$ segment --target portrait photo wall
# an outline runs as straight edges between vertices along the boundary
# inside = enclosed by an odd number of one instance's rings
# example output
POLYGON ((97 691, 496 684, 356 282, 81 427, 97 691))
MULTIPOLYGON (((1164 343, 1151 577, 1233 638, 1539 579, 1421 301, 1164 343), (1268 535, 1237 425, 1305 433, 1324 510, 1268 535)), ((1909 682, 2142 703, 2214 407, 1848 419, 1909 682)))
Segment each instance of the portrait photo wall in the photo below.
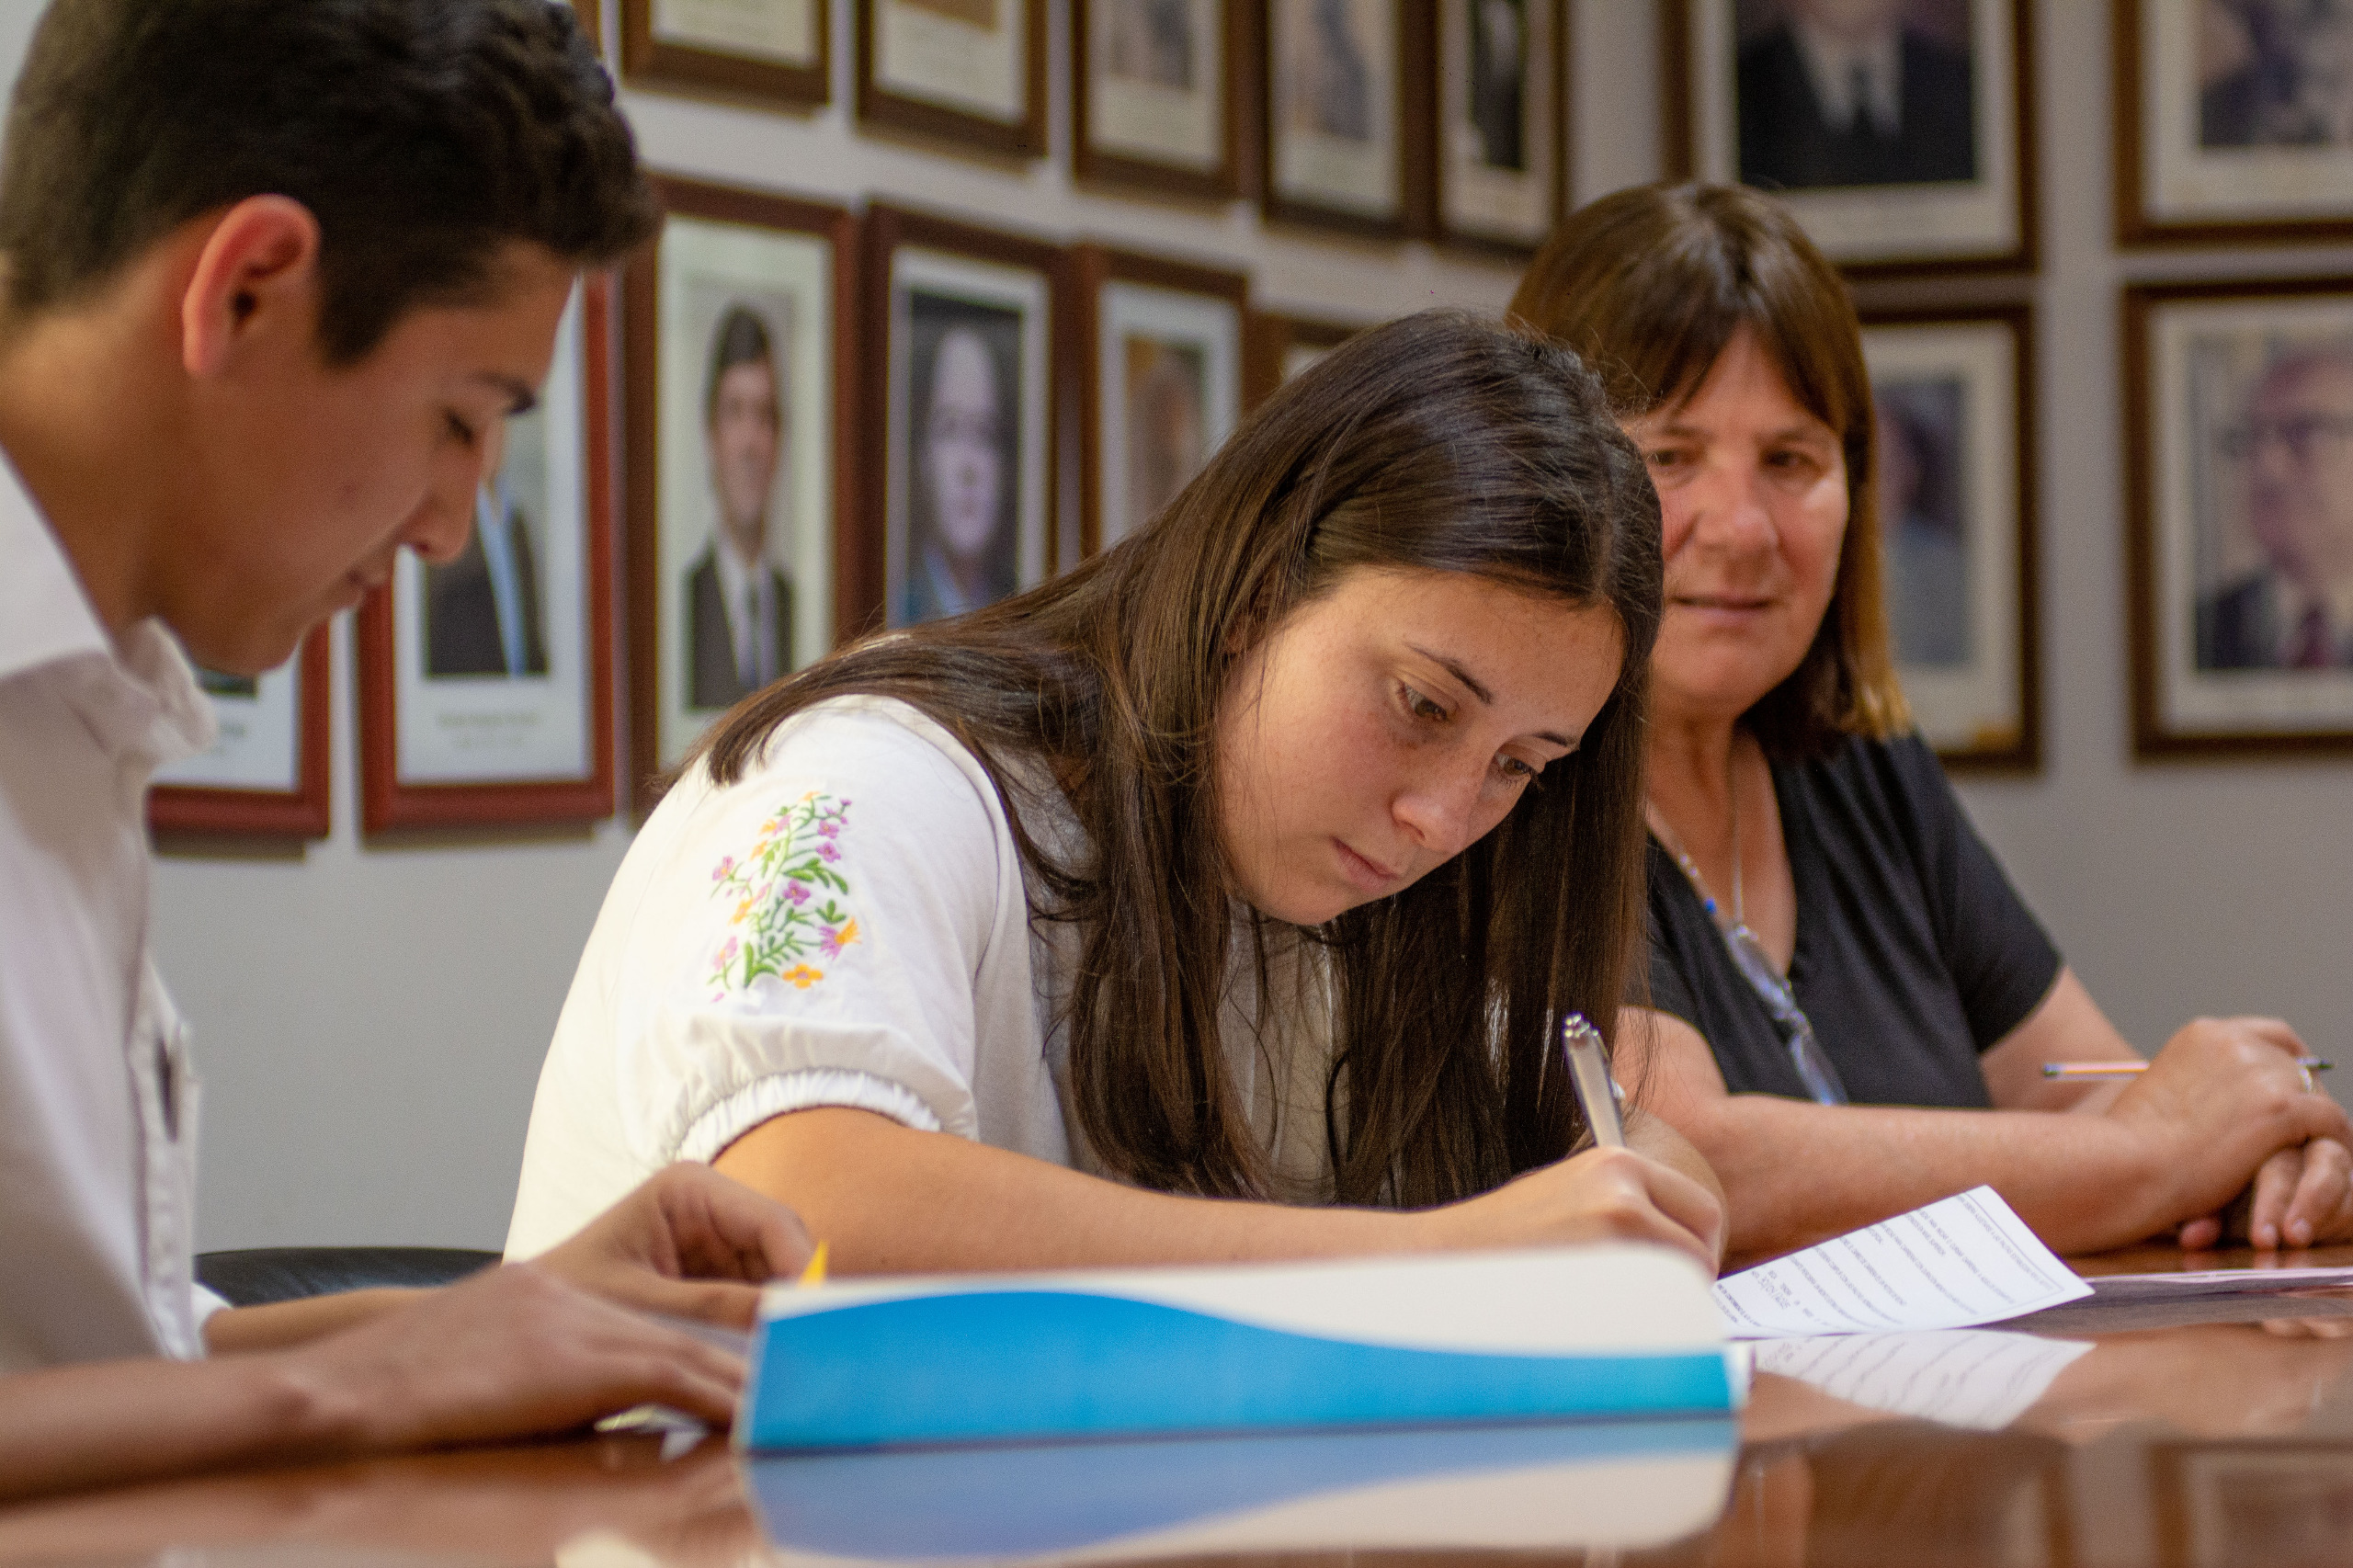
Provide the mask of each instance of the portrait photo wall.
POLYGON ((624 347, 632 801, 643 811, 710 723, 745 696, 824 654, 858 615, 843 616, 845 565, 857 555, 855 467, 843 457, 852 427, 857 323, 856 221, 841 209, 665 177, 657 186, 670 215, 660 242, 632 264, 627 278, 624 347))
POLYGON ((611 814, 613 630, 608 379, 608 286, 600 277, 577 287, 558 328, 553 361, 538 406, 506 422, 499 466, 475 491, 473 525, 458 556, 431 563, 404 550, 396 556, 390 583, 362 604, 355 623, 359 694, 362 830, 371 833, 411 827, 591 821, 611 814))
POLYGON ((1876 9, 1835 5, 1826 0, 1664 0, 1665 144, 1673 172, 1768 189, 1785 201, 1827 256, 1853 274, 2030 267, 2034 258, 2032 42, 2026 0, 1899 0, 1876 9), (1865 8, 1879 13, 1860 34, 1849 26, 1865 8))
POLYGON ((1263 138, 1262 201, 1267 216, 1278 222, 1336 229, 1379 237, 1403 236, 1412 225, 1417 192, 1410 180, 1409 159, 1427 176, 1426 118, 1419 112, 1431 62, 1412 17, 1415 0, 1266 0, 1259 11, 1263 138))
POLYGON ((1253 310, 1246 318, 1245 336, 1245 408, 1254 409, 1276 390, 1361 329, 1358 324, 1326 319, 1253 310))
POLYGON ((1046 151, 1046 0, 858 0, 858 115, 870 124, 936 139, 948 145, 1021 157, 1041 156, 1046 151))
POLYGON ((2353 236, 2353 14, 2336 5, 2287 0, 2113 0, 2117 237, 2121 245, 2322 241, 2353 236))
POLYGON ((2135 750, 2144 757, 2221 752, 2353 751, 2353 282, 2331 278, 2135 285, 2124 292, 2124 368, 2135 750))
POLYGON ((1064 253, 1043 242, 880 205, 867 213, 868 383, 860 466, 881 482, 869 490, 865 534, 881 623, 894 629, 978 608, 1043 582, 1057 561, 1054 488, 1059 387, 1066 383, 1060 319, 1066 272, 1064 253))
POLYGON ((1239 191, 1239 122, 1233 81, 1246 5, 1237 0, 1072 0, 1073 170, 1079 179, 1209 200, 1231 198, 1239 191))
POLYGON ((1151 520, 1196 474, 1238 424, 1243 407, 1247 279, 1244 275, 1084 244, 1073 249, 1073 295, 1080 321, 1074 335, 1084 368, 1081 383, 1083 423, 1081 549, 1086 555, 1116 544, 1151 520))
POLYGON ((1876 403, 1877 507, 1887 611, 1899 676, 1919 730, 1949 767, 2031 769, 2040 764, 2039 648, 2033 511, 2032 323, 2029 306, 2018 305, 1959 311, 1864 312, 1863 344, 1876 403))
POLYGON ((219 733, 210 748, 158 771, 147 802, 150 825, 156 833, 288 838, 324 838, 331 831, 329 631, 324 624, 310 631, 291 660, 257 676, 240 676, 198 668, 199 682, 213 707, 219 733))
POLYGON ((791 108, 814 108, 831 97, 828 0, 621 0, 622 67, 632 81, 718 92, 791 108))
POLYGON ((1566 207, 1566 11, 1562 0, 1437 0, 1437 128, 1434 153, 1437 229, 1443 238, 1532 254, 1566 207))

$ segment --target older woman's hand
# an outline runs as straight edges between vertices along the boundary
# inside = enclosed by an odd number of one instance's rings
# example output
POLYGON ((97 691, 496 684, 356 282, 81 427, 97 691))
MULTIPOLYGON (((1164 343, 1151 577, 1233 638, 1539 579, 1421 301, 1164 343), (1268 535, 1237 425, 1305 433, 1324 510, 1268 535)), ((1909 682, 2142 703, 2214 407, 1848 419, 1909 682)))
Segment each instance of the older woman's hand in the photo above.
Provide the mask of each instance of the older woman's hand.
POLYGON ((2344 1110, 2313 1085, 2298 1062, 2305 1045, 2286 1024, 2272 1018, 2198 1019, 2182 1028, 2105 1113, 2139 1131, 2154 1165, 2154 1230, 2182 1225, 2184 1245, 2211 1245, 2221 1232, 2208 1222, 2251 1183, 2256 1187, 2258 1239, 2267 1222, 2275 1246, 2286 1223, 2311 1223, 2315 1234, 2326 1233, 2347 1201, 2347 1165, 2339 1163, 2353 1137, 2344 1110), (2333 1151, 2305 1157, 2303 1150, 2313 1140, 2330 1141, 2333 1151), (2272 1163, 2282 1154, 2294 1156, 2293 1165, 2272 1163))
MULTIPOLYGON (((2259 1250, 2302 1247, 2353 1239, 2353 1151, 2334 1139, 2317 1139, 2299 1148, 2280 1150, 2263 1163, 2249 1191, 2245 1239, 2259 1250)), ((2211 1216, 2186 1222, 2180 1233, 2181 1244, 2188 1250, 2204 1250, 2226 1240, 2225 1216, 2211 1216)))

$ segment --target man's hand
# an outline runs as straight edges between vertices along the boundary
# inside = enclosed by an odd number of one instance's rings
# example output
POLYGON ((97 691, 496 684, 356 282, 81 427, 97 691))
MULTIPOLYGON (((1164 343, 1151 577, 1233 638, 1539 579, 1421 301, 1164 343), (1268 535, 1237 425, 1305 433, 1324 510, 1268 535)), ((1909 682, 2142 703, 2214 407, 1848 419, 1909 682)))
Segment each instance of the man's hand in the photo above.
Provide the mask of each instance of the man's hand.
POLYGON ((791 1210, 700 1164, 680 1163, 665 1168, 569 1240, 534 1260, 538 1267, 582 1289, 631 1308, 741 1327, 753 1324, 761 1285, 801 1271, 813 1249, 802 1224, 791 1210))

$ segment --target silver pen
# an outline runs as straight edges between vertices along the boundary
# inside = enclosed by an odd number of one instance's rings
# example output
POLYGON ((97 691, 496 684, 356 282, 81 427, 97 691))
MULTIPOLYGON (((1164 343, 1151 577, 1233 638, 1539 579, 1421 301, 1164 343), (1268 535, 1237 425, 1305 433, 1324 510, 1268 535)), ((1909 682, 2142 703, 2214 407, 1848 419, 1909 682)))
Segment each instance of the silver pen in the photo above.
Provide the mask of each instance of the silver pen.
POLYGON ((1626 1143, 1606 1047, 1600 1034, 1582 1014, 1572 1012, 1563 1018, 1561 1029, 1563 1048, 1571 1080, 1586 1124, 1592 1131, 1597 1147, 1626 1147, 1626 1143))

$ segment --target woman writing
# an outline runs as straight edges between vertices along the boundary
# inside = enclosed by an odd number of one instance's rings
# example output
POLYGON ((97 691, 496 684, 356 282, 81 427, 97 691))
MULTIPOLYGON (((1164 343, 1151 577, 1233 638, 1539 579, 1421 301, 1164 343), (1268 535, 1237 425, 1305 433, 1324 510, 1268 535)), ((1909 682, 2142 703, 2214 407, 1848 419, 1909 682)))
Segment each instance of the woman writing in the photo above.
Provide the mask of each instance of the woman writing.
POLYGON ((2297 1065, 2302 1043, 2279 1021, 2245 1018, 2192 1022, 2127 1086, 2049 1082, 2045 1062, 2138 1060, 2062 960, 1965 819, 1930 750, 1913 733, 1889 656, 1873 494, 1873 408, 1855 314, 1840 278, 1780 208, 1746 189, 1693 186, 1619 192, 1572 216, 1530 266, 1511 310, 1610 372, 1610 393, 1644 456, 1663 505, 1666 599, 1652 666, 1648 784, 1651 1009, 1636 1010, 1620 1068, 1712 1163, 1727 1191, 1732 1257, 1779 1253, 1988 1182, 2056 1249, 2088 1252, 2179 1228, 2186 1246, 2219 1240, 2216 1214, 2253 1183, 2252 1238, 2264 1247, 2353 1235, 2345 1117, 2297 1065))
POLYGON ((845 1269, 865 1271, 1211 1260, 1643 1237, 1715 1261, 1719 1207, 1688 1146, 1652 1123, 1644 1154, 1571 1149, 1578 1130, 1556 1026, 1574 1008, 1609 1033, 1642 916, 1641 709, 1659 586, 1655 500, 1595 380, 1568 352, 1467 320, 1432 314, 1369 332, 1278 394, 1141 535, 1047 586, 977 614, 859 645, 739 708, 646 824, 608 896, 558 1028, 534 1108, 509 1253, 526 1256, 563 1238, 639 1169, 697 1159, 794 1202, 845 1269))

